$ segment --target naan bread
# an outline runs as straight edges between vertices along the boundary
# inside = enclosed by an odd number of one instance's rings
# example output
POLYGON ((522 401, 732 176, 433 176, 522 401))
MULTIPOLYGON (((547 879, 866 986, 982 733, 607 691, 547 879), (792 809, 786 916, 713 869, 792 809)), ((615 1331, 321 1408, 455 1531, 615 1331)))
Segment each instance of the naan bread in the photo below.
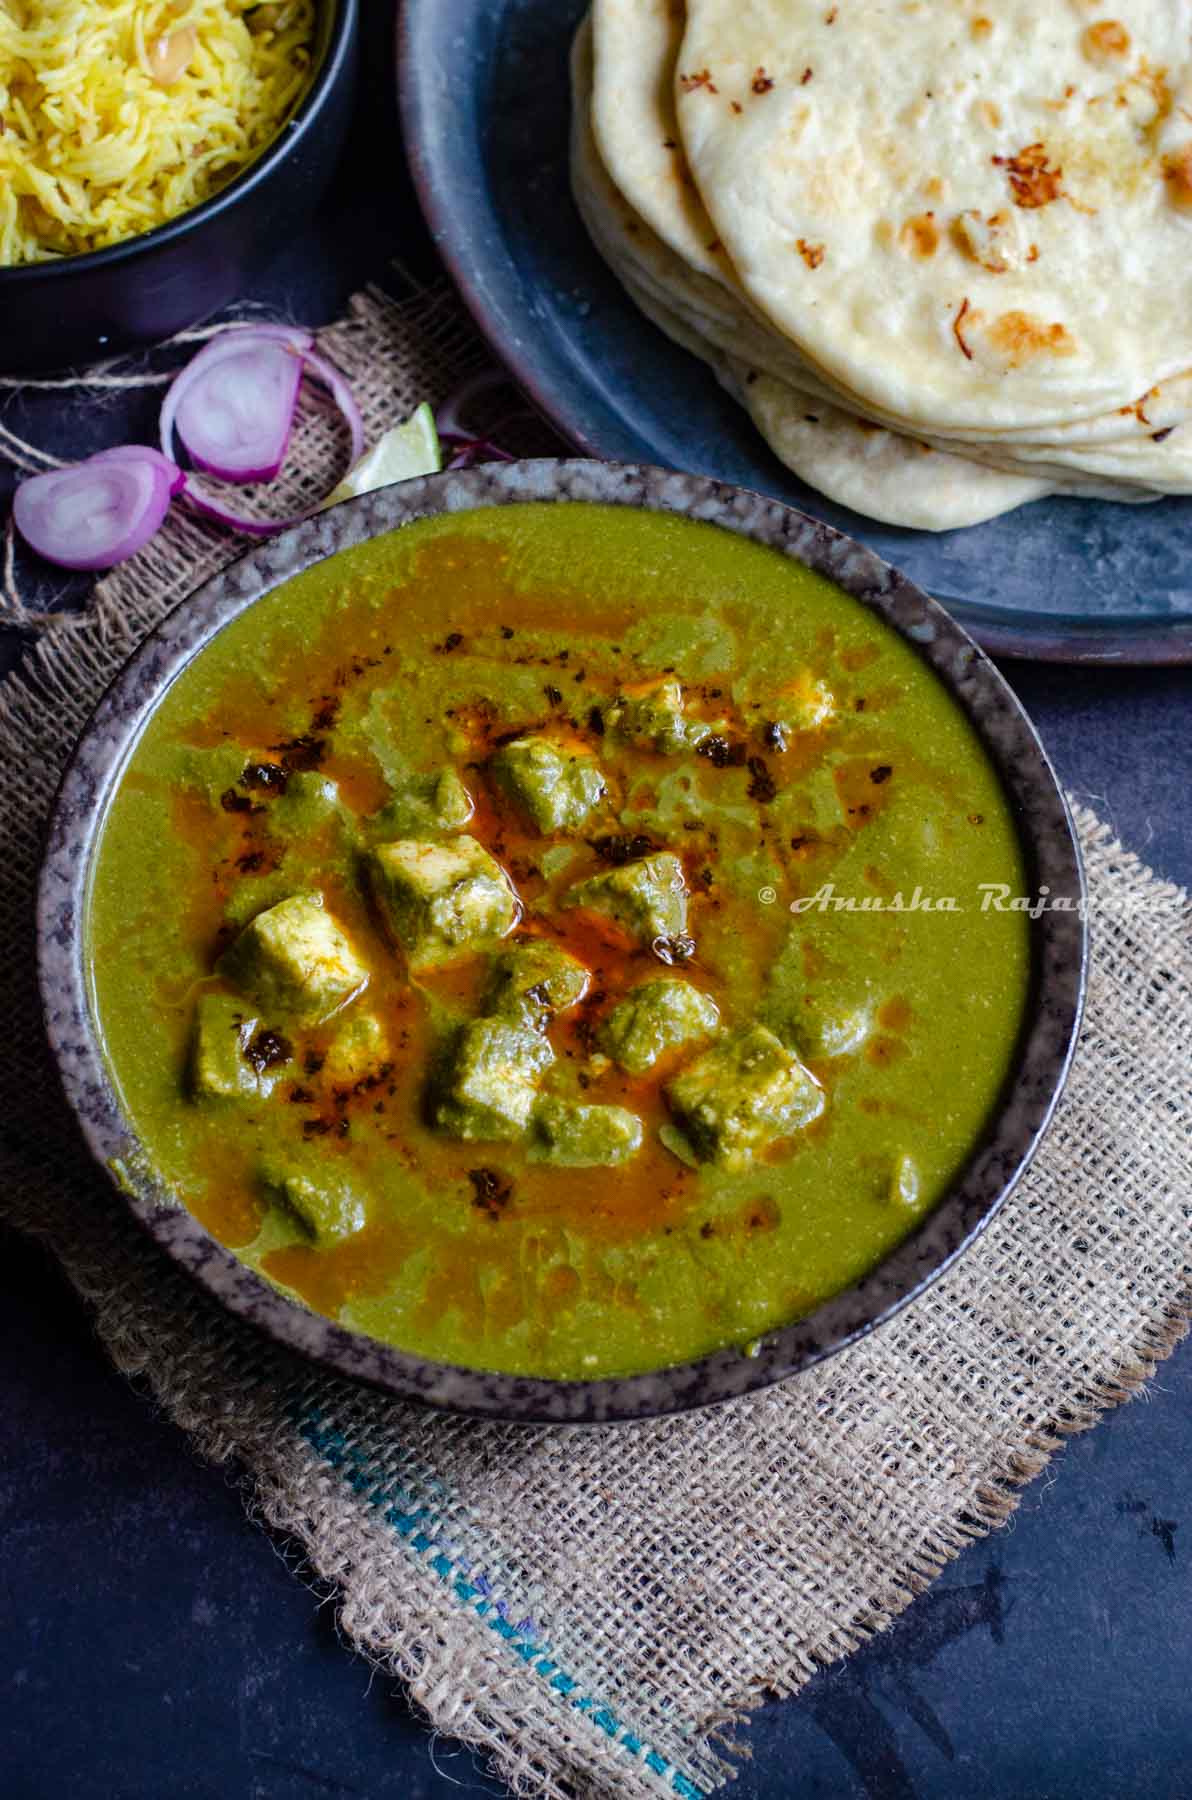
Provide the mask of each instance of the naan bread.
MULTIPOLYGON (((643 279, 625 254, 625 245, 648 244, 654 233, 617 192, 602 165, 590 121, 591 43, 586 26, 577 38, 573 53, 572 181, 576 200, 594 243, 640 309, 672 339, 707 363, 723 386, 747 409, 779 458, 803 480, 838 503, 893 525, 941 531, 979 523, 1055 490, 1045 479, 1009 475, 918 445, 889 432, 871 428, 819 398, 758 372, 713 346, 686 314, 669 305, 653 283, 643 279)), ((658 266, 673 254, 655 239, 658 266)))
POLYGON ((766 373, 763 337, 751 315, 724 287, 694 272, 653 232, 613 183, 601 159, 589 107, 592 84, 592 43, 586 26, 579 32, 573 54, 573 189, 592 238, 639 308, 675 341, 710 364, 723 386, 747 409, 779 458, 805 481, 842 503, 893 524, 941 530, 980 522, 1045 494, 1059 491, 1107 499, 1151 500, 1152 492, 1136 492, 1112 478, 1112 470, 1089 478, 1046 467, 1000 469, 996 458, 973 460, 956 453, 952 444, 908 439, 841 409, 830 394, 792 360, 780 378, 766 373))
MULTIPOLYGON (((591 15, 595 56, 591 119, 601 159, 616 187, 651 228, 652 235, 684 262, 694 279, 688 290, 715 327, 749 335, 740 352, 761 371, 806 384, 811 391, 896 429, 905 423, 830 382, 749 303, 698 193, 679 139, 674 97, 675 72, 685 26, 684 0, 594 0, 591 15), (736 303, 726 308, 718 301, 717 287, 736 303)), ((1074 448, 1134 439, 1150 442, 1154 433, 1170 431, 1192 418, 1192 374, 1184 372, 1146 396, 1145 404, 1088 420, 1020 432, 968 432, 960 440, 970 443, 989 437, 996 446, 1023 441, 1041 448, 1056 444, 1074 448)), ((942 440, 955 434, 938 427, 932 434, 942 440)))
POLYGON ((1111 20, 1082 0, 690 0, 674 90, 681 137, 700 195, 748 297, 830 380, 892 418, 937 431, 1031 431, 1113 413, 1192 364, 1192 0, 1115 0, 1111 20))
POLYGON ((674 94, 676 63, 686 21, 682 0, 595 0, 584 30, 592 33, 591 123, 600 157, 616 185, 655 234, 694 271, 711 280, 735 286, 735 276, 691 176, 680 141, 674 94))

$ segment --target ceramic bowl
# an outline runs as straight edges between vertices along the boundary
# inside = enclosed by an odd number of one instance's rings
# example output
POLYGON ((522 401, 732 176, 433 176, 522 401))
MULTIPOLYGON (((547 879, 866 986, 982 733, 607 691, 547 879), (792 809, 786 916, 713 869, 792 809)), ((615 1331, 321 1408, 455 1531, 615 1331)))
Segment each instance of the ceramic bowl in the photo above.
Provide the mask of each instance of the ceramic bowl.
POLYGON ((104 249, 55 261, 0 269, 0 371, 13 375, 80 365, 164 339, 249 292, 252 274, 275 248, 294 235, 329 183, 348 128, 355 82, 359 0, 319 0, 314 75, 307 92, 275 140, 241 174, 215 196, 161 226, 104 249))
MULTIPOLYGON (((47 1029, 67 1096, 93 1154, 106 1168, 135 1148, 106 1067, 88 995, 83 937, 89 879, 104 816, 132 748, 171 681, 220 629, 286 580, 336 552, 428 515, 535 501, 596 502, 688 515, 775 548, 839 584, 910 643, 972 720, 1003 780, 1021 832, 1031 889, 1080 901, 1084 890, 1079 856, 1064 799, 1032 725, 996 668, 938 604, 858 543, 776 501, 698 476, 579 460, 541 460, 452 472, 396 485, 339 506, 255 549, 169 614, 116 679, 93 716, 66 771, 52 823, 40 886, 39 957, 47 1029)), ((1032 984, 1016 1060, 994 1115, 960 1175, 929 1217, 868 1276, 797 1322, 764 1336, 748 1356, 733 1348, 646 1375, 581 1382, 519 1377, 439 1364, 396 1350, 307 1310, 246 1268, 163 1189, 146 1179, 122 1197, 158 1243, 228 1309, 316 1362, 410 1400, 461 1412, 516 1420, 591 1423, 646 1417, 726 1401, 806 1369, 877 1327, 918 1295, 967 1248, 1002 1205, 1037 1148, 1064 1082, 1080 1018, 1086 957, 1084 910, 1043 911, 1032 923, 1032 984)))

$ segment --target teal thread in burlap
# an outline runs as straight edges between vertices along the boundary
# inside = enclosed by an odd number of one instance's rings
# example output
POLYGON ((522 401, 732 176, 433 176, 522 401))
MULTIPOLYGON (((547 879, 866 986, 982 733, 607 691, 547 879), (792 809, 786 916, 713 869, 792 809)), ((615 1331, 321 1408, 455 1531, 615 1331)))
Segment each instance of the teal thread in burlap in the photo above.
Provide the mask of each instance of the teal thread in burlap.
POLYGON ((416 1555, 435 1551, 428 1563, 457 1601, 484 1621, 518 1658, 574 1709, 631 1757, 641 1756, 642 1764, 683 1800, 708 1800, 708 1789, 700 1787, 647 1745, 607 1707, 590 1694, 578 1692, 582 1684, 549 1656, 550 1645, 527 1616, 518 1626, 509 1622, 507 1601, 496 1597, 486 1576, 474 1573, 466 1557, 448 1555, 438 1548, 442 1540, 436 1528, 428 1529, 434 1516, 430 1509, 416 1504, 413 1496, 387 1479, 372 1456, 326 1420, 321 1406, 301 1401, 291 1408, 290 1417, 301 1437, 343 1479, 354 1494, 380 1510, 380 1516, 416 1555))

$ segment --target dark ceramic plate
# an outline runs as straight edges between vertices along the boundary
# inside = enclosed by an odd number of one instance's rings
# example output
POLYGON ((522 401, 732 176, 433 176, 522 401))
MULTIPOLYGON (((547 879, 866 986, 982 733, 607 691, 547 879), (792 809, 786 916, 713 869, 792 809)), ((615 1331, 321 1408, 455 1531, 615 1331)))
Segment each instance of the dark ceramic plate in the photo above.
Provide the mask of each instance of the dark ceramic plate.
MULTIPOLYGON (((778 549, 829 577, 885 619, 937 673, 975 724, 998 768, 1020 825, 1031 885, 1077 901, 1084 895, 1080 863, 1063 797, 1032 727, 1007 684, 955 621, 916 587, 857 543, 773 500, 699 477, 605 463, 541 461, 498 465, 402 483, 337 507, 253 551, 170 614, 119 675, 89 723, 64 779, 53 819, 39 891, 39 959, 48 1035, 89 1147, 106 1168, 136 1149, 108 1074, 90 1005, 83 938, 91 867, 103 820, 130 752, 169 685, 220 628, 290 577, 331 554, 422 516, 530 500, 595 501, 693 515, 778 549)), ((164 1189, 143 1178, 125 1195, 136 1218, 227 1307, 322 1364, 429 1405, 511 1419, 587 1423, 652 1416, 726 1400, 807 1368, 883 1322, 942 1272, 989 1222, 1035 1151, 1066 1075, 1081 1009, 1086 943, 1082 909, 1045 912, 1032 923, 1033 989, 1013 1073, 975 1153, 939 1207, 872 1274, 798 1323, 762 1338, 755 1355, 730 1350, 645 1376, 584 1382, 521 1378, 435 1364, 351 1332, 282 1295, 229 1254, 164 1189)))
POLYGON ((746 417, 697 363, 640 315, 592 249, 570 197, 568 178, 568 45, 588 0, 404 0, 399 23, 399 76, 407 153, 432 234, 483 332, 543 413, 585 454, 693 469, 782 498, 862 540, 934 595, 993 653, 1071 662, 1192 663, 1192 502, 1175 498, 1144 507, 1052 499, 967 530, 932 535, 884 526, 848 512, 803 486, 773 458, 746 417))
POLYGON ((358 0, 319 0, 314 73, 309 89, 277 137, 234 181, 211 199, 159 227, 102 250, 57 261, 0 269, 0 369, 14 374, 87 363, 127 349, 162 340, 248 292, 255 272, 278 245, 288 241, 319 200, 333 173, 349 122, 357 70, 358 0))

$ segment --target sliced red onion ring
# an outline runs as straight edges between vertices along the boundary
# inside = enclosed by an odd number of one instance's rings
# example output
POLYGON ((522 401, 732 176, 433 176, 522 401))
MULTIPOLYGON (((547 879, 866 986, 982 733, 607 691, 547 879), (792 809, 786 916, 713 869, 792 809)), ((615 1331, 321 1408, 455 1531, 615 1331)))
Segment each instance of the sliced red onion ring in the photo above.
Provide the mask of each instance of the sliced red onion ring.
POLYGON ((135 553, 161 526, 173 495, 180 495, 196 512, 252 536, 268 537, 312 515, 310 510, 290 518, 264 521, 240 516, 209 495, 171 457, 175 429, 198 466, 219 477, 244 482, 271 479, 278 473, 289 443, 301 380, 307 373, 323 384, 349 428, 351 468, 365 453, 365 433, 359 408, 343 374, 314 350, 312 333, 281 325, 237 327, 210 342, 176 378, 167 394, 160 421, 162 449, 130 444, 105 450, 80 463, 33 477, 18 485, 13 504, 14 524, 29 545, 48 560, 73 570, 105 570, 135 553))
POLYGON ((151 446, 137 445, 124 445, 106 449, 93 455, 89 460, 93 462, 114 462, 137 463, 144 462, 159 467, 170 483, 170 495, 178 494, 185 483, 184 471, 151 446))
POLYGON ((350 448, 349 468, 359 461, 365 450, 365 436, 363 420, 356 400, 346 379, 336 367, 315 351, 307 351, 303 358, 305 369, 315 375, 328 389, 348 427, 351 441, 350 448))
MULTIPOLYGON (((277 473, 289 439, 301 375, 310 374, 323 383, 348 426, 350 437, 349 468, 359 461, 365 450, 364 424, 355 397, 342 373, 314 350, 311 334, 280 326, 255 326, 237 329, 224 338, 214 339, 178 377, 167 393, 160 420, 162 449, 168 462, 176 427, 195 463, 216 476, 243 481, 272 478, 277 473), (277 466, 266 471, 258 466, 235 473, 228 464, 217 464, 197 452, 191 440, 183 435, 183 405, 196 388, 191 378, 205 361, 207 371, 221 371, 222 417, 243 420, 246 433, 251 433, 254 399, 269 391, 269 376, 256 377, 266 362, 274 362, 279 348, 292 358, 295 370, 294 391, 277 466), (223 374, 230 384, 245 367, 251 369, 243 407, 225 387, 223 374)), ((271 536, 311 516, 309 511, 290 517, 264 521, 240 515, 203 490, 191 474, 184 475, 180 495, 193 510, 224 525, 257 537, 271 536)), ((276 414, 271 414, 272 425, 276 429, 276 414)))
POLYGON ((289 442, 303 369, 302 359, 314 343, 310 335, 281 327, 252 327, 232 331, 209 342, 178 375, 167 393, 161 416, 162 447, 169 456, 175 429, 196 466, 222 479, 245 483, 272 479, 279 473, 289 442))
POLYGON ((272 480, 278 474, 288 449, 302 375, 302 364, 295 352, 275 342, 248 346, 210 366, 179 400, 175 427, 195 466, 223 479, 246 483, 272 480))
POLYGON ((208 494, 188 475, 184 475, 184 481, 180 496, 193 511, 217 523, 254 537, 270 537, 304 521, 311 514, 303 513, 284 518, 261 520, 238 514, 208 494))
POLYGON ((106 570, 135 553, 157 532, 170 508, 171 478, 162 465, 168 460, 151 451, 143 456, 99 456, 25 480, 17 488, 13 503, 13 520, 24 540, 45 559, 70 570, 106 570))

